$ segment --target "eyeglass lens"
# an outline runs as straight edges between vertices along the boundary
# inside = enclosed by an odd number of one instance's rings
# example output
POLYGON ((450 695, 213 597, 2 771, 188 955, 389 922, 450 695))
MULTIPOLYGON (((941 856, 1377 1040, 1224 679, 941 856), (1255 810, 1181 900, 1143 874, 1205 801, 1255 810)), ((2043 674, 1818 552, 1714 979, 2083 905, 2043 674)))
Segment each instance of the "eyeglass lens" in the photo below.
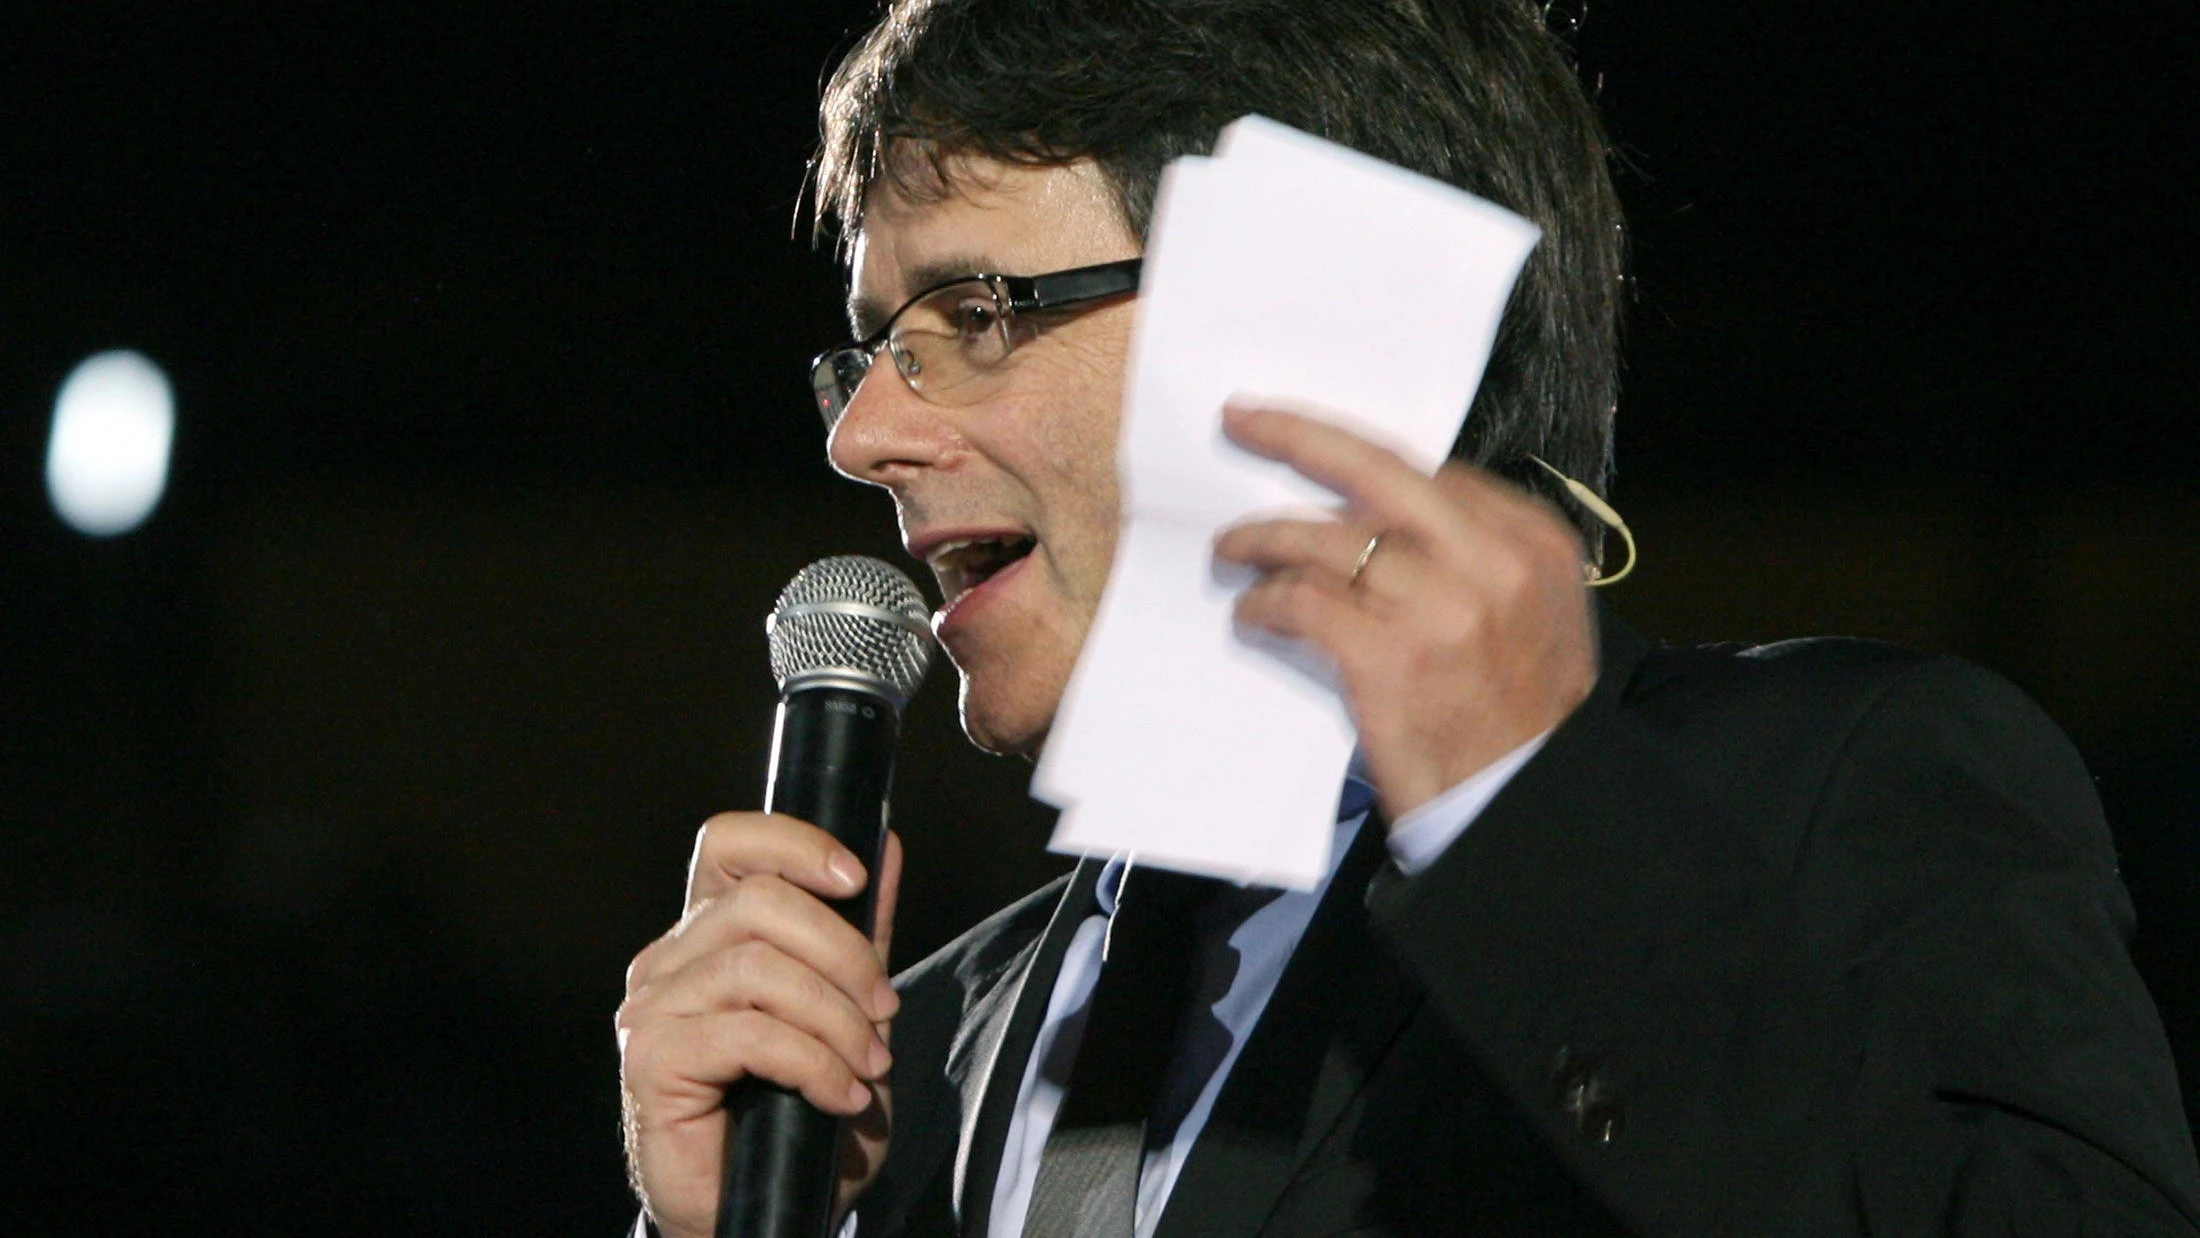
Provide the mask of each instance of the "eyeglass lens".
MULTIPOLYGON (((971 380, 998 365, 1012 348, 1008 322, 998 290, 986 279, 971 279, 937 288, 905 306, 891 322, 881 345, 912 390, 929 401, 952 404, 979 397, 981 392, 968 389, 971 380)), ((869 347, 838 349, 819 358, 812 371, 812 382, 820 412, 829 430, 843 412, 871 368, 874 354, 869 347)))

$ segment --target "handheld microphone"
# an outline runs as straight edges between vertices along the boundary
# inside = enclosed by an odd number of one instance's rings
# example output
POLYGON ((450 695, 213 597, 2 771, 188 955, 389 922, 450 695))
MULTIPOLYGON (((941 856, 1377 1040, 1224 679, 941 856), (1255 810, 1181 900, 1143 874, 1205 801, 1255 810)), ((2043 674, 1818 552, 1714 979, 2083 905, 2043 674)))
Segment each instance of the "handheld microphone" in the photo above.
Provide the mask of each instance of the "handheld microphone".
MULTIPOLYGON (((862 894, 830 904, 868 937, 872 931, 900 712, 928 670, 933 648, 924 599, 906 575, 878 559, 840 555, 818 561, 799 572, 782 592, 766 622, 772 671, 782 694, 775 718, 765 810, 792 815, 822 828, 863 859, 873 877, 862 894)), ((727 1107, 740 1113, 725 1141, 717 1238, 826 1238, 837 1182, 840 1122, 790 1090, 752 1079, 738 1086, 727 1107)))

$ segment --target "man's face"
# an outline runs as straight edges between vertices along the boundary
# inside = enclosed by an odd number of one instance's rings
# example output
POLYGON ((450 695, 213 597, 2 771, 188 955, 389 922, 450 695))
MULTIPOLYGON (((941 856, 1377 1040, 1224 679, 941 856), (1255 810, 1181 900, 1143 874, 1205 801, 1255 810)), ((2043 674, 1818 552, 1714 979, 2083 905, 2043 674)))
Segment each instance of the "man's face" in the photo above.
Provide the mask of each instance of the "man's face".
MULTIPOLYGON (((933 567, 944 597, 934 627, 962 675, 962 715, 971 740, 990 751, 1036 753, 1046 734, 1096 608, 1113 557, 1118 519, 1115 448, 1132 309, 1127 300, 1045 317, 1006 360, 982 400, 958 406, 929 403, 914 393, 883 354, 858 390, 832 435, 829 454, 837 471, 888 489, 895 499, 906 549, 933 567)), ((964 273, 1034 275, 1139 256, 1141 243, 1123 222, 1110 187, 1090 161, 1037 169, 971 159, 954 168, 953 190, 936 201, 912 201, 883 180, 869 195, 854 255, 850 306, 856 335, 865 338, 914 293, 964 273)))

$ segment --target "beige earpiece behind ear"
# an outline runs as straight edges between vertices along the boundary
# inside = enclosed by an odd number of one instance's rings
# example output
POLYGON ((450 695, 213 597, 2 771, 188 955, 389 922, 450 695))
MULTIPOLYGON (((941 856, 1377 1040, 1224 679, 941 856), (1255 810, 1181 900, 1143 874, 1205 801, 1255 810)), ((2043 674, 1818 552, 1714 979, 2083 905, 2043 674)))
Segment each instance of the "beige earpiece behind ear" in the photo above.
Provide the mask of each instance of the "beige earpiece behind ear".
POLYGON ((1584 484, 1570 477, 1539 457, 1531 454, 1527 457, 1560 481, 1572 497, 1604 524, 1619 534, 1627 552, 1625 564, 1617 573, 1605 578, 1594 564, 1589 566, 1590 587, 1603 587, 1618 583, 1634 571, 1637 561, 1636 544, 1626 523, 1616 510, 1584 484))

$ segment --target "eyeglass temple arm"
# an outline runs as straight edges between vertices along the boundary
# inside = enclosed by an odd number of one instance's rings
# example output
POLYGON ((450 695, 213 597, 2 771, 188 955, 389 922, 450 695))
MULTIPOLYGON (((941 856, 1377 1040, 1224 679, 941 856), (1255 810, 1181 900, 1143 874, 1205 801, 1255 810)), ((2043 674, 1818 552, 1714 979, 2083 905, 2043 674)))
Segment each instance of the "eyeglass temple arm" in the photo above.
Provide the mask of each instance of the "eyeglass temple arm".
POLYGON ((1139 287, 1142 259, 1130 259, 1028 278, 1009 277, 1004 280, 1013 310, 1024 312, 1087 301, 1134 291, 1139 287))

